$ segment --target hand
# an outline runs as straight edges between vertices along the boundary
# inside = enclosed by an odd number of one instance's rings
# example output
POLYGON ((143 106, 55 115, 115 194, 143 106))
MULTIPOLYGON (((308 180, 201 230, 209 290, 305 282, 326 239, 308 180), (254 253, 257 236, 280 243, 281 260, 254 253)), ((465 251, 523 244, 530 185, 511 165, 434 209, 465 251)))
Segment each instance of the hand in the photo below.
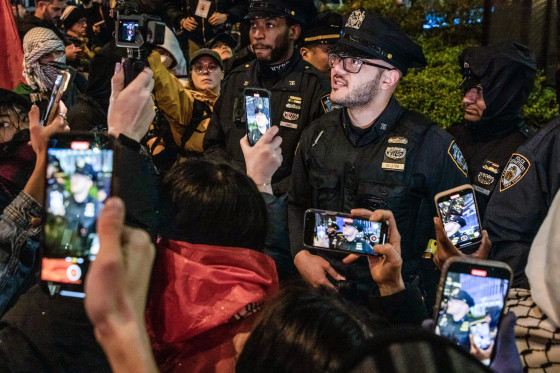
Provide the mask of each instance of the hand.
MULTIPOLYGON (((368 217, 370 221, 386 221, 388 224, 388 243, 374 246, 374 251, 381 255, 377 256, 367 255, 371 275, 373 280, 377 283, 381 295, 385 296, 397 293, 405 289, 404 283, 401 273, 402 266, 401 249, 401 237, 397 227, 395 219, 391 211, 385 210, 377 210, 374 212, 364 209, 352 209, 351 214, 355 216, 368 217)), ((352 254, 343 259, 343 263, 349 263, 357 259, 358 255, 352 254)))
POLYGON ((52 122, 45 127, 41 126, 39 117, 40 115, 39 108, 35 105, 33 105, 29 113, 30 136, 31 140, 29 143, 38 157, 42 156, 46 156, 47 147, 49 138, 55 133, 68 132, 70 129, 67 124, 65 117, 67 110, 63 102, 60 100, 58 107, 58 115, 56 115, 52 122))
POLYGON ((318 255, 314 255, 306 250, 302 250, 294 257, 294 263, 303 278, 314 287, 323 286, 334 289, 336 289, 334 285, 327 279, 326 274, 327 273, 337 281, 345 281, 346 279, 332 268, 328 261, 318 255))
POLYGON ((77 59, 82 51, 82 48, 76 46, 72 44, 69 45, 65 47, 65 52, 67 59, 73 60, 71 59, 77 59))
POLYGON ((124 74, 121 63, 117 63, 115 69, 115 73, 112 79, 112 90, 108 114, 108 132, 117 138, 121 133, 139 142, 147 132, 150 124, 155 116, 154 105, 151 95, 154 86, 153 73, 150 69, 146 68, 125 88, 124 85, 124 74))
POLYGON ((198 24, 194 18, 192 17, 186 17, 188 18, 184 18, 181 22, 181 25, 184 29, 188 31, 192 31, 195 30, 198 25, 198 24))
POLYGON ((155 366, 149 345, 148 337, 145 328, 144 315, 151 272, 155 254, 155 249, 148 234, 144 230, 129 228, 124 225, 125 210, 124 203, 119 198, 110 198, 106 203, 99 217, 97 228, 100 244, 100 250, 94 262, 92 262, 85 281, 85 310, 93 326, 96 338, 104 348, 114 372, 135 370, 131 364, 137 364, 143 367, 142 372, 148 367, 155 372, 155 366))
POLYGON ((226 22, 227 20, 227 14, 216 12, 211 15, 208 20, 211 25, 216 26, 220 25, 226 22))
POLYGON ((433 259, 435 264, 440 270, 447 259, 456 256, 463 256, 478 259, 487 259, 489 253, 492 246, 492 244, 489 238, 486 230, 482 230, 482 237, 481 244, 476 252, 467 255, 460 252, 452 243, 447 236, 442 223, 438 217, 433 218, 435 228, 437 243, 437 250, 433 259))
POLYGON ((243 136, 240 141, 241 148, 245 159, 247 174, 257 185, 260 191, 272 194, 271 182, 272 176, 280 166, 283 160, 282 153, 280 146, 282 142, 282 138, 276 135, 280 129, 276 126, 273 126, 263 135, 253 147, 250 146, 247 136, 243 136), (266 183, 269 185, 262 185, 266 183))
POLYGON ((471 344, 470 353, 479 360, 481 361, 485 360, 490 359, 494 345, 494 341, 491 342, 487 349, 482 349, 477 346, 474 342, 472 334, 469 334, 470 344, 471 344))

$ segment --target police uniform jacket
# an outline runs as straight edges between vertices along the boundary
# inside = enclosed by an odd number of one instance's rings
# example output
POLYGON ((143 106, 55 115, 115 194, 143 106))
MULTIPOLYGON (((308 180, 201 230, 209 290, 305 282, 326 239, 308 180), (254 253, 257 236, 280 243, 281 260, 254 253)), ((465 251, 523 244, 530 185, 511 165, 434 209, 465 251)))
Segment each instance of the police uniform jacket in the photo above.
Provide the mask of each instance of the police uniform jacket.
MULTIPOLYGON (((245 109, 244 89, 248 87, 265 88, 271 92, 271 125, 280 126, 279 136, 283 139, 281 145, 283 162, 272 178, 273 184, 287 178, 291 173, 293 157, 300 136, 304 128, 312 121, 324 113, 323 104, 331 88, 323 86, 320 72, 303 60, 299 54, 294 52, 287 69, 272 82, 261 71, 261 66, 257 60, 234 69, 224 81, 219 99, 217 101, 203 142, 205 155, 229 162, 245 172, 245 163, 239 142, 241 138, 247 134, 247 127, 245 109)), ((277 195, 288 190, 288 179, 282 185, 272 185, 277 195)))
POLYGON ((555 195, 560 187, 560 118, 557 118, 542 129, 531 139, 517 149, 505 166, 498 185, 489 202, 485 219, 485 226, 493 245, 490 258, 508 263, 514 272, 514 278, 512 286, 529 289, 529 284, 524 272, 531 244, 546 215, 555 195))
MULTIPOLYGON (((352 208, 387 209, 393 211, 402 239, 403 276, 406 282, 418 272, 422 255, 430 238, 435 238, 432 218, 436 215, 434 197, 436 193, 467 183, 467 167, 458 147, 451 136, 419 113, 405 109, 393 98, 366 135, 358 139, 352 134, 351 123, 345 109, 333 111, 316 120, 303 133, 295 158, 289 194, 289 221, 291 248, 293 257, 303 249, 303 212, 310 207, 334 211, 349 212, 352 208)), ((359 265, 357 282, 369 281, 373 283, 364 257, 348 266, 341 263, 339 255, 318 251, 341 274, 351 281, 354 275, 347 270, 354 265, 359 265)))

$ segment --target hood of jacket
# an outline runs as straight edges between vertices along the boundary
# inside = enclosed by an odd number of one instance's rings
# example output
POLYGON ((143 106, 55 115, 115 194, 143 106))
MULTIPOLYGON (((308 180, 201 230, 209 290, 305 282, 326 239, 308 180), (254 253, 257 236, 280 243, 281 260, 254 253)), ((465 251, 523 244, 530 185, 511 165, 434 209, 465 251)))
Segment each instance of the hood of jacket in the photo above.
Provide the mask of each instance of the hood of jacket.
POLYGON ((186 60, 176 37, 169 27, 166 26, 165 31, 165 35, 164 44, 158 46, 168 51, 174 58, 177 63, 170 71, 173 75, 178 76, 182 76, 187 75, 187 65, 186 60))
POLYGON ((146 319, 153 347, 156 352, 169 349, 178 348, 190 339, 218 327, 241 320, 259 310, 263 302, 276 293, 279 285, 274 260, 268 256, 250 249, 196 244, 162 239, 158 243, 158 248, 148 300, 146 319))

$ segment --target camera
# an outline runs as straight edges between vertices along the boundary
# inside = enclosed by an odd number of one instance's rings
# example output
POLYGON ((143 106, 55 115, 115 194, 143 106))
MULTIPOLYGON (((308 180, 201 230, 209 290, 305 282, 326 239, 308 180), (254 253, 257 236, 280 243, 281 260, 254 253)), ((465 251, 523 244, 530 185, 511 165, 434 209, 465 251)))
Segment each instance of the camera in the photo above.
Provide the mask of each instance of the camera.
POLYGON ((152 50, 156 45, 165 43, 165 24, 157 17, 145 14, 139 14, 137 4, 124 0, 118 0, 113 5, 112 9, 113 15, 116 11, 116 19, 115 42, 117 47, 127 48, 127 53, 128 57, 124 63, 125 85, 128 85, 148 64, 147 59, 152 50))

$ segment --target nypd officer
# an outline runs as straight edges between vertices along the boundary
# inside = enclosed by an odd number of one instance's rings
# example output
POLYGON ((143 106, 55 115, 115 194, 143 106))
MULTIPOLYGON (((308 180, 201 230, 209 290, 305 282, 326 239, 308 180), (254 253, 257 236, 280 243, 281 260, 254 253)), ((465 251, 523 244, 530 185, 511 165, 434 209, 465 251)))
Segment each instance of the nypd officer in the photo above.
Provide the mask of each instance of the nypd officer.
POLYGON ((464 92, 463 105, 465 122, 451 126, 448 131, 454 136, 464 155, 470 172, 469 176, 476 193, 479 210, 483 217, 490 197, 498 185, 501 172, 511 155, 533 132, 523 119, 522 108, 533 87, 536 71, 536 61, 534 53, 524 45, 510 42, 498 45, 479 47, 469 47, 464 50, 459 58, 459 64, 463 78, 461 86, 464 92))
POLYGON ((204 141, 204 152, 209 157, 231 162, 240 169, 245 170, 245 164, 239 141, 247 132, 244 92, 244 88, 262 88, 270 91, 271 125, 280 126, 279 135, 282 139, 281 146, 283 161, 271 180, 263 180, 263 184, 273 183, 273 191, 278 195, 287 192, 294 154, 301 133, 308 124, 325 112, 323 108, 322 99, 331 88, 323 84, 321 73, 303 60, 295 50, 295 42, 300 36, 303 27, 316 17, 317 12, 312 0, 253 0, 250 4, 248 16, 250 23, 250 40, 256 59, 233 70, 223 83, 221 96, 216 103, 204 141))
POLYGON ((500 179, 488 204, 484 223, 492 244, 490 255, 492 259, 506 262, 513 270, 513 280, 512 287, 529 289, 529 283, 525 273, 525 269, 531 244, 538 230, 545 218, 555 196, 560 188, 560 118, 556 118, 515 151, 503 168, 500 179))
POLYGON ((326 12, 320 14, 315 25, 302 35, 302 45, 300 48, 300 53, 303 59, 311 64, 324 74, 327 80, 330 82, 330 66, 328 62, 329 48, 334 45, 340 36, 342 28, 342 15, 330 12, 326 12))
POLYGON ((475 319, 469 316, 469 309, 474 306, 474 299, 466 292, 459 289, 454 289, 447 302, 445 313, 440 319, 436 327, 439 335, 445 336, 449 339, 465 349, 465 350, 470 351, 471 344, 470 341, 470 322, 475 319))
MULTIPOLYGON (((426 63, 421 47, 411 40, 396 26, 362 9, 352 12, 330 57, 332 85, 331 100, 345 107, 326 114, 311 124, 303 133, 295 157, 289 196, 289 224, 291 248, 295 264, 302 276, 314 286, 324 285, 331 287, 345 281, 356 283, 359 289, 375 289, 364 256, 351 264, 343 263, 343 256, 321 251, 314 252, 303 248, 303 214, 306 209, 313 208, 346 212, 356 208, 376 209, 380 208, 392 210, 402 236, 403 280, 407 283, 413 282, 420 272, 421 259, 430 238, 435 236, 431 222, 435 215, 434 194, 467 183, 467 167, 461 152, 451 136, 420 114, 401 107, 393 95, 399 79, 412 67, 423 67, 426 63)), ((433 286, 431 281, 425 288, 433 286)))

